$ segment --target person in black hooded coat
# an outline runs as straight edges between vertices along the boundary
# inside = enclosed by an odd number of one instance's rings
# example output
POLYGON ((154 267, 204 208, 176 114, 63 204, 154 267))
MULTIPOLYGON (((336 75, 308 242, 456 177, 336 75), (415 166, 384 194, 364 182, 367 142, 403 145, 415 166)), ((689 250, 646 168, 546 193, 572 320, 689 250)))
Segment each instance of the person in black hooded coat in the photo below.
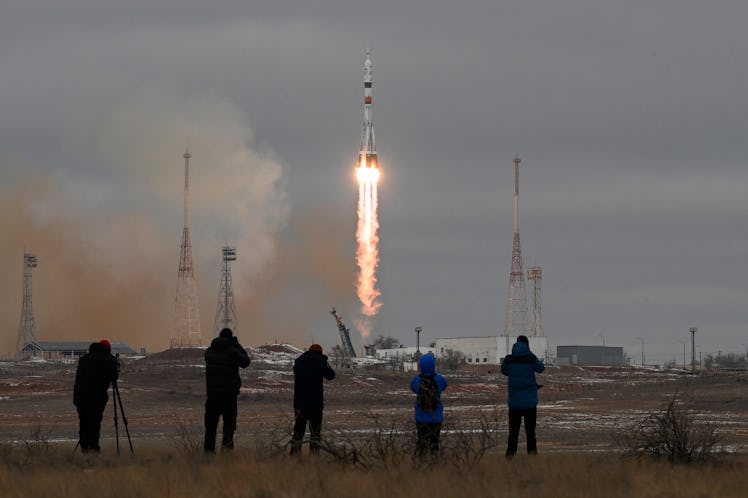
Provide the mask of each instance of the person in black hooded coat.
POLYGON ((223 416, 223 429, 222 450, 233 450, 233 436, 236 428, 237 410, 237 398, 241 385, 241 381, 238 368, 246 368, 250 363, 250 359, 246 351, 239 343, 230 328, 223 328, 217 338, 213 339, 210 346, 205 352, 207 397, 205 407, 204 423, 205 427, 204 452, 215 453, 217 428, 220 417, 223 416))
POLYGON ((319 454, 319 445, 321 438, 321 428, 324 405, 323 384, 323 379, 333 380, 335 376, 334 370, 330 367, 327 356, 323 354, 322 347, 318 344, 314 344, 296 359, 293 366, 294 378, 294 395, 293 404, 295 415, 295 421, 291 446, 291 454, 300 453, 302 442, 308 422, 310 430, 310 454, 319 454))
POLYGON ((107 392, 110 384, 118 378, 117 360, 111 353, 111 344, 106 340, 92 343, 89 347, 89 353, 79 359, 74 387, 74 394, 73 401, 79 417, 79 444, 83 453, 92 452, 99 453, 100 428, 104 410, 108 401, 108 396, 107 392))

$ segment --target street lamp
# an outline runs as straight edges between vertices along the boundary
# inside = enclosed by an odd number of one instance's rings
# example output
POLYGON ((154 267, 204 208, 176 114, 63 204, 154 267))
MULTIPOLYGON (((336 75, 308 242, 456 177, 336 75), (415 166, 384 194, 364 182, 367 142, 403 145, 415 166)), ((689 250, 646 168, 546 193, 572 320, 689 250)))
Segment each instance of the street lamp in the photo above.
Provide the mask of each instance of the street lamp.
POLYGON ((417 336, 417 349, 416 353, 420 358, 420 334, 422 330, 422 327, 418 326, 414 328, 417 336))
POLYGON ((644 338, 642 337, 637 337, 637 339, 641 341, 641 364, 643 367, 645 363, 644 346, 644 338))
POLYGON ((605 344, 605 337, 602 333, 598 333, 597 335, 602 338, 602 345, 604 348, 605 344))

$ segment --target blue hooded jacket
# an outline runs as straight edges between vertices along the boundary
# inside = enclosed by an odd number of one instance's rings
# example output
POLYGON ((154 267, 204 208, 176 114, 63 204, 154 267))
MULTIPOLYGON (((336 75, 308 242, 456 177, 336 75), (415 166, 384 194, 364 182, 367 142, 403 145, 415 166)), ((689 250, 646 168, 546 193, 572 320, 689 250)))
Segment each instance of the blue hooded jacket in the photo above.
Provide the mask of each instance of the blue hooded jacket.
POLYGON ((544 364, 530 350, 528 345, 523 342, 516 342, 512 349, 512 354, 505 357, 501 364, 501 373, 508 377, 508 408, 517 410, 535 408, 538 402, 537 387, 535 372, 540 373, 544 371, 544 364))
MULTIPOLYGON (((419 369, 422 374, 426 376, 435 375, 434 379, 437 385, 440 397, 442 392, 447 388, 448 384, 445 378, 441 375, 435 373, 435 358, 431 353, 421 356, 419 363, 419 369)), ((416 398, 415 405, 415 421, 419 423, 434 424, 443 422, 443 403, 440 398, 438 406, 433 412, 426 412, 419 408, 416 398)), ((418 375, 411 380, 411 389, 414 393, 418 394, 422 376, 418 375)))

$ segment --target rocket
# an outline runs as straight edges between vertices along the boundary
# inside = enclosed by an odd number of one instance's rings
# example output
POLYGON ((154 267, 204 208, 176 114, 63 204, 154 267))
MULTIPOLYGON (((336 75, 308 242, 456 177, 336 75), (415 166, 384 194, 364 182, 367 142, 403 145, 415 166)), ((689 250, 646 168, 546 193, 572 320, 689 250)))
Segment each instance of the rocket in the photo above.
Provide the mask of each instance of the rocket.
POLYGON ((370 53, 367 49, 363 72, 364 86, 364 125, 358 162, 360 167, 371 168, 378 168, 378 163, 375 143, 375 139, 371 109, 372 101, 372 65, 370 57, 370 53))

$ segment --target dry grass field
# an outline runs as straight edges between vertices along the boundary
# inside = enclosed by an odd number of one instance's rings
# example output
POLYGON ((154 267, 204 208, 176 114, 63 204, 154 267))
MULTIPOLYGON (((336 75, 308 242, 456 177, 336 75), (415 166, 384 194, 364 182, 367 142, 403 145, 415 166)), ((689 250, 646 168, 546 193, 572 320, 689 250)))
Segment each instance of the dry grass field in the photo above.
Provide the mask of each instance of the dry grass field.
POLYGON ((291 355, 253 348, 253 364, 244 372, 235 453, 207 458, 199 451, 202 435, 204 372, 201 350, 168 351, 137 360, 125 360, 119 385, 136 454, 130 456, 120 419, 120 457, 116 453, 110 401, 102 426, 102 454, 93 458, 74 451, 78 421, 71 401, 75 364, 48 362, 0 362, 0 495, 4 497, 55 496, 255 496, 259 497, 346 496, 536 496, 658 496, 744 496, 748 478, 748 399, 745 373, 691 376, 682 373, 630 368, 550 368, 538 379, 544 386, 540 393, 538 437, 540 456, 506 461, 503 457, 506 430, 504 381, 493 368, 463 368, 456 372, 443 372, 451 384, 444 396, 447 408, 441 460, 425 466, 413 461, 412 395, 407 388, 412 373, 373 369, 338 370, 338 378, 326 385, 326 406, 323 433, 328 451, 318 458, 289 459, 285 446, 290 436, 292 387, 291 355), (714 461, 678 466, 650 459, 624 458, 614 438, 644 418, 663 409, 677 392, 679 406, 698 423, 713 423, 719 437, 714 461))

